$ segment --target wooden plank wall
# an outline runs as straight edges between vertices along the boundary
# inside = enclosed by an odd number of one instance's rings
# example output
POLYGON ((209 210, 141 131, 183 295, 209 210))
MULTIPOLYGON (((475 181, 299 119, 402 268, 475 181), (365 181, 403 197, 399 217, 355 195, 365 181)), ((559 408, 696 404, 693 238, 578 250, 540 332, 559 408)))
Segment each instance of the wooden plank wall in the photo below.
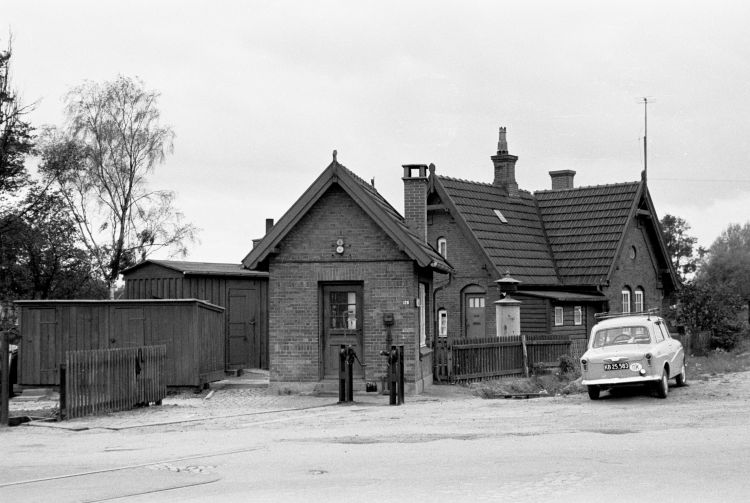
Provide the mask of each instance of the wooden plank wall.
POLYGON ((135 301, 64 302, 44 301, 20 304, 20 326, 22 339, 19 348, 19 384, 32 386, 59 385, 59 365, 65 361, 65 352, 72 351, 123 348, 147 345, 166 345, 165 378, 168 386, 199 386, 203 375, 218 375, 224 371, 224 310, 195 301, 186 300, 181 302, 135 301))
POLYGON ((107 349, 67 351, 65 360, 66 370, 66 380, 63 417, 67 419, 84 416, 131 409, 139 404, 160 403, 166 395, 166 387, 164 367, 167 358, 165 345, 122 349, 107 349))

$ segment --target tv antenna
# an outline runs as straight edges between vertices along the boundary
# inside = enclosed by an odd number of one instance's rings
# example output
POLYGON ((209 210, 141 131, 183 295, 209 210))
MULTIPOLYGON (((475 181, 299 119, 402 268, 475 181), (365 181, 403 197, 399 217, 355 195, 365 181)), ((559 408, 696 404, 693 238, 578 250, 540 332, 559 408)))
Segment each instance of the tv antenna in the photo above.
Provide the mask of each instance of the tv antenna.
POLYGON ((649 99, 648 97, 643 97, 641 100, 644 106, 644 127, 643 148, 643 152, 644 158, 643 162, 644 168, 642 177, 645 183, 647 179, 647 123, 648 125, 647 116, 647 110, 649 99))

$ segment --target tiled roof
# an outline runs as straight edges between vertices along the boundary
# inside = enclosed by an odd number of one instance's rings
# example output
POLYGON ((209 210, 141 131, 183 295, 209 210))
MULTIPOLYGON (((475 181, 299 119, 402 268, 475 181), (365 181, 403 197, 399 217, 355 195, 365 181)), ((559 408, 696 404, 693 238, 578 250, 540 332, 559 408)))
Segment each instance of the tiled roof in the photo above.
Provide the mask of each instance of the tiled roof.
POLYGON ((406 233, 413 239, 416 245, 422 249, 424 253, 431 257, 432 261, 445 266, 444 268, 451 268, 446 263, 443 257, 407 226, 405 220, 398 212, 375 188, 372 184, 366 182, 350 170, 342 165, 339 167, 346 171, 356 183, 358 183, 365 192, 384 212, 387 216, 391 219, 406 233))
POLYGON ((533 195, 521 190, 517 198, 510 198, 504 190, 492 184, 473 182, 441 176, 437 176, 438 180, 499 272, 510 271, 511 275, 525 284, 550 285, 560 285, 533 195), (508 222, 503 224, 494 210, 499 210, 508 222))
POLYGON ((606 278, 615 258, 618 246, 628 223, 628 219, 641 186, 640 182, 584 187, 572 189, 541 191, 534 193, 560 277, 565 285, 595 285, 606 278))

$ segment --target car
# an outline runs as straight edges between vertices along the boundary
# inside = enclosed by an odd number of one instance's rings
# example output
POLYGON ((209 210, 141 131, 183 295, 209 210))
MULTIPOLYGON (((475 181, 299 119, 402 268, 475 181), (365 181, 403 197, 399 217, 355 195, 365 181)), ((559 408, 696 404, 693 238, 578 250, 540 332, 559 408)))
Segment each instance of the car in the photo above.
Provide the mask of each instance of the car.
POLYGON ((684 386, 687 382, 686 354, 680 341, 672 337, 663 318, 651 313, 632 313, 634 314, 596 315, 600 320, 592 328, 586 351, 580 359, 582 374, 582 384, 587 387, 589 397, 593 400, 599 399, 601 391, 621 386, 645 385, 652 388, 660 398, 667 398, 669 390, 669 379, 675 378, 677 386, 684 386))

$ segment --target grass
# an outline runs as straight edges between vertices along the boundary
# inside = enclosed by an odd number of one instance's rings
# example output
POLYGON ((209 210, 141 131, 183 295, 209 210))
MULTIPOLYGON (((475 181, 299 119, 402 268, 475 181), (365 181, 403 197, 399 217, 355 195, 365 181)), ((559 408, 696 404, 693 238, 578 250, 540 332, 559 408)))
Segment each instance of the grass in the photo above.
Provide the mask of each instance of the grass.
POLYGON ((688 373, 689 379, 702 380, 708 380, 714 376, 729 373, 746 371, 750 370, 750 341, 744 340, 731 352, 720 350, 714 350, 703 356, 693 356, 688 359, 688 373))

